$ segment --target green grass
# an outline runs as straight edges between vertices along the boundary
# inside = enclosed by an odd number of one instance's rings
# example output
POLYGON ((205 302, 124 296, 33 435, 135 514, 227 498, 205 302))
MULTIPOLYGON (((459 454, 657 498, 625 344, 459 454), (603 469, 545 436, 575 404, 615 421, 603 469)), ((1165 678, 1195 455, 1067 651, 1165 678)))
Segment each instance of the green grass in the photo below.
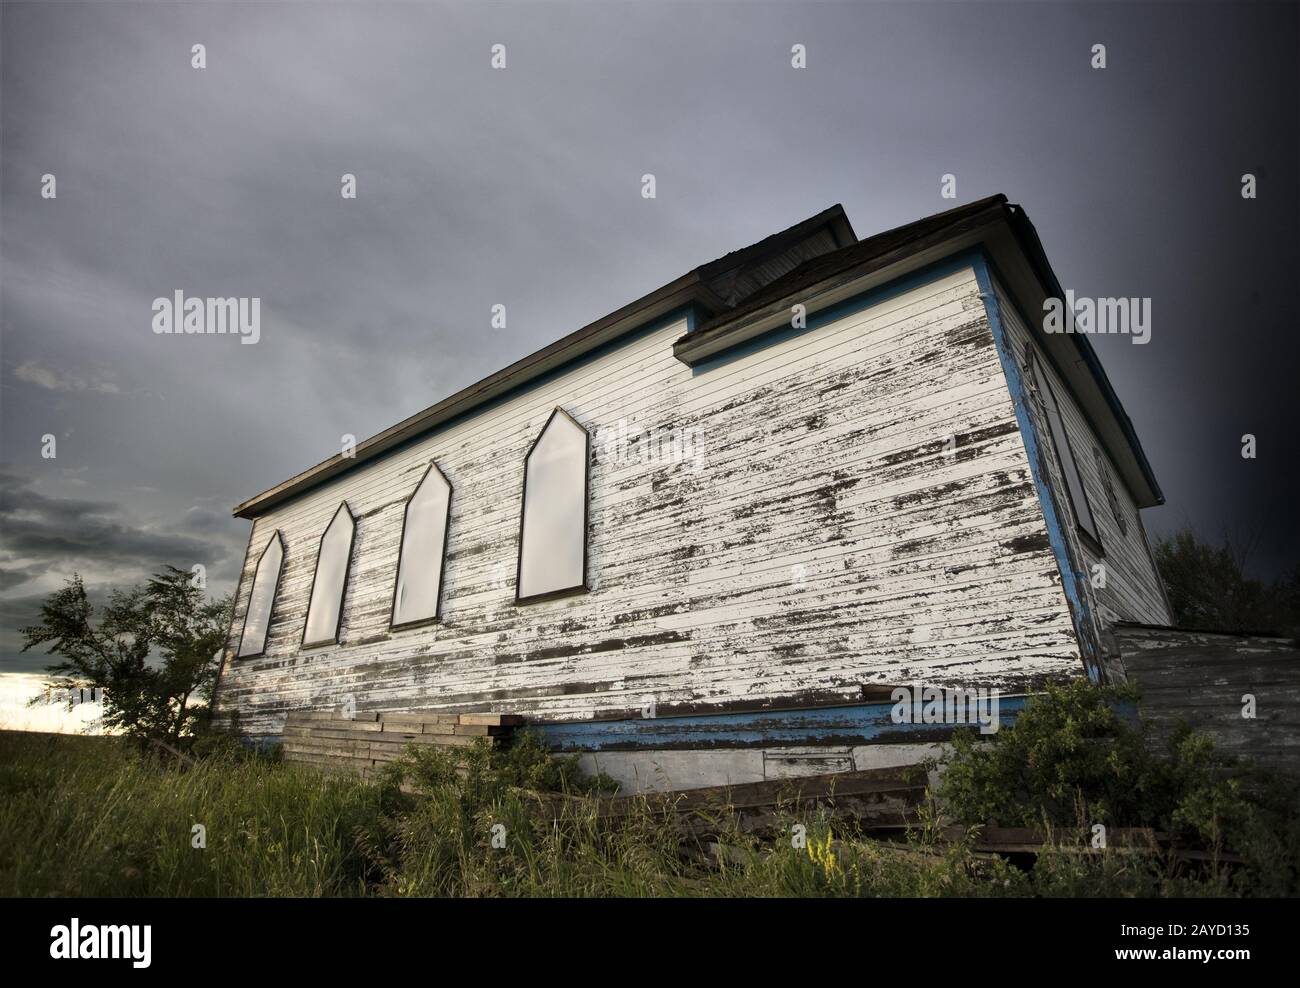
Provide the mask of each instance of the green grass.
POLYGON ((348 778, 324 778, 288 765, 223 755, 202 759, 194 769, 181 770, 172 762, 143 755, 122 739, 0 734, 0 889, 10 896, 296 896, 359 895, 365 891, 368 864, 358 847, 356 834, 380 826, 383 791, 348 778), (206 829, 206 850, 192 847, 194 825, 206 829))
POLYGON ((617 824, 598 818, 592 783, 579 781, 570 764, 554 762, 527 742, 505 755, 476 747, 449 752, 424 747, 380 779, 369 782, 221 749, 188 766, 146 754, 121 739, 0 734, 0 894, 8 896, 872 896, 1185 895, 1224 893, 1221 876, 1184 874, 1156 855, 1045 853, 1031 871, 933 839, 925 828, 900 848, 850 838, 826 815, 784 816, 781 829, 760 838, 720 825, 721 863, 703 858, 699 845, 644 801, 617 824), (792 847, 789 824, 807 827, 808 846, 792 847), (206 828, 206 848, 193 847, 192 827, 206 828), (546 802, 541 791, 566 794, 546 802), (542 802, 561 809, 540 813, 542 802))

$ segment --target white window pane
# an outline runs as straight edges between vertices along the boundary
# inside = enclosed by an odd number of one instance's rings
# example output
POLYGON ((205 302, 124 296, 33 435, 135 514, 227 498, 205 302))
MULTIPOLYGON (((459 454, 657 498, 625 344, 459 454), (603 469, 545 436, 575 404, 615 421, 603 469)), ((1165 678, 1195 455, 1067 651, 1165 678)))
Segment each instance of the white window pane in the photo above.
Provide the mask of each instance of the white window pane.
POLYGON ((406 506, 399 561, 392 620, 393 626, 437 618, 451 493, 451 486, 436 465, 431 465, 406 506))
POLYGON ((278 531, 272 535, 263 551, 256 568, 247 612, 237 656, 259 655, 264 651, 276 591, 283 560, 283 545, 278 531))
POLYGON ((304 634, 304 645, 310 645, 337 641, 343 594, 351 552, 354 522, 345 501, 336 512, 321 541, 304 634))
POLYGON ((587 432, 562 410, 556 410, 527 458, 517 597, 521 599, 582 587, 585 581, 585 555, 588 441, 587 432))

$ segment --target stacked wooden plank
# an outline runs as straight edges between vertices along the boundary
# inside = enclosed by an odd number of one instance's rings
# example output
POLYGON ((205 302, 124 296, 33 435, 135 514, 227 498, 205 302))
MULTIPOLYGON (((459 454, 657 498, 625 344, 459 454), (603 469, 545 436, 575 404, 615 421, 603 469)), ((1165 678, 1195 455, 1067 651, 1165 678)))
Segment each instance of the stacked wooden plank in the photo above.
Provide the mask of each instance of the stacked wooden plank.
POLYGON ((438 713, 417 711, 406 713, 358 713, 350 719, 334 712, 293 711, 289 713, 284 730, 282 747, 285 760, 311 764, 322 768, 353 771, 367 777, 378 766, 398 758, 411 744, 452 746, 467 745, 480 738, 493 745, 506 743, 515 727, 524 723, 520 716, 496 713, 438 713))
MULTIPOLYGON (((792 814, 809 813, 823 807, 842 820, 852 820, 857 827, 874 832, 900 832, 917 822, 916 807, 924 800, 926 783, 925 772, 913 766, 824 774, 776 780, 598 799, 596 813, 601 820, 613 821, 646 812, 656 817, 676 817, 683 831, 698 837, 714 833, 720 827, 729 830, 734 822, 744 832, 762 833, 782 828, 792 814)), ((585 812, 583 799, 551 793, 534 793, 539 811, 559 820, 569 810, 585 812)))
POLYGON ((1140 716, 1159 740, 1168 739, 1182 721, 1212 735, 1220 752, 1248 759, 1261 766, 1300 775, 1300 647, 1295 640, 1283 637, 1176 629, 1119 622, 1113 628, 1112 650, 1119 656, 1128 679, 1136 683, 1141 695, 1140 716), (1256 698, 1251 717, 1244 713, 1246 695, 1256 698))

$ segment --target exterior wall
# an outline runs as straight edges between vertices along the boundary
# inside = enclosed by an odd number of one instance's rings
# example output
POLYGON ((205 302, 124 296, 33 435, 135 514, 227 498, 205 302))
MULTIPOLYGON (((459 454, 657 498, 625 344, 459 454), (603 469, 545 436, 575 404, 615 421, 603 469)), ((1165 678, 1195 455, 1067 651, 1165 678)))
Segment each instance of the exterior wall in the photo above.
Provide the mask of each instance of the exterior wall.
POLYGON ((1121 624, 1114 629, 1113 640, 1127 674, 1141 691, 1141 717, 1159 739, 1168 739, 1182 723, 1211 734, 1219 751, 1295 775, 1300 774, 1300 644, 1293 640, 1255 635, 1240 635, 1121 624), (1254 700, 1253 717, 1242 716, 1247 696, 1254 700))
MULTIPOLYGON (((1103 551, 1100 556, 1087 542, 1074 537, 1086 573, 1091 574, 1095 565, 1104 562, 1106 573, 1105 587, 1088 587, 1097 616, 1107 625, 1119 620, 1156 624, 1169 624, 1173 620, 1134 497, 1062 377, 1026 325, 1024 316, 995 278, 1000 312, 1018 361, 1023 365, 1026 345, 1034 347, 1039 373, 1044 374, 1056 397, 1081 480, 1098 530, 1103 551), (1121 515, 1127 522, 1127 533, 1122 533, 1107 498, 1105 482, 1097 464, 1093 449, 1102 451, 1121 515)), ((1054 458, 1050 465, 1051 483, 1072 527, 1074 520, 1058 462, 1054 458)), ((1046 448, 1054 449, 1048 424, 1030 403, 1040 441, 1046 448)))
POLYGON ((1079 650, 1028 461, 973 270, 965 266, 906 288, 885 289, 810 322, 808 329, 703 368, 690 369, 673 357, 671 344, 687 330, 684 317, 648 330, 257 518, 238 591, 230 647, 237 646, 257 555, 278 527, 288 548, 264 656, 226 662, 217 699, 219 717, 238 710, 242 731, 256 735, 278 734, 288 709, 334 707, 351 697, 362 710, 493 710, 552 720, 635 715, 650 697, 662 712, 861 701, 865 687, 914 684, 1023 691, 1044 678, 1079 674, 1079 650), (593 431, 588 594, 522 606, 513 603, 524 454, 557 404, 593 431), (392 633, 389 620, 404 502, 433 458, 454 486, 441 624, 392 633), (341 644, 302 651, 299 646, 320 533, 345 497, 357 518, 356 545, 344 599, 341 644), (694 458, 680 462, 620 462, 602 442, 619 425, 695 435, 694 458))

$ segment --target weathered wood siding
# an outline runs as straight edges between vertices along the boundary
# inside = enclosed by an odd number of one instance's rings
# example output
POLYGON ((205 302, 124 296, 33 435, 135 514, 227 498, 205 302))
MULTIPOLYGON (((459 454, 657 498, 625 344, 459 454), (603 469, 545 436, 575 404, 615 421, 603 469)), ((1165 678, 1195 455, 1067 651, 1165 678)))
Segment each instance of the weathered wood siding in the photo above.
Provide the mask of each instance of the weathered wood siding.
POLYGON ((1162 627, 1137 627, 1120 624, 1113 631, 1113 643, 1129 679, 1135 682, 1141 694, 1140 714, 1156 736, 1166 739, 1180 722, 1211 734, 1221 751, 1295 774, 1300 772, 1300 646, 1293 640, 1271 637, 1189 631, 1162 627), (1243 716, 1246 695, 1254 698, 1253 716, 1243 716))
MULTIPOLYGON (((1047 356, 1037 337, 1029 332, 1024 317, 995 278, 999 309, 1018 361, 1022 364, 1026 345, 1035 348, 1039 372, 1045 376, 1056 397, 1081 480, 1098 530, 1104 554, 1099 555, 1073 531, 1069 534, 1090 577, 1088 590, 1096 613, 1105 625, 1118 620, 1167 625, 1172 619, 1135 499, 1064 380, 1047 356), (1098 468, 1093 449, 1101 451, 1128 531, 1122 533, 1106 494, 1106 482, 1098 468), (1092 586, 1093 565, 1105 564, 1105 586, 1092 586)), ((1069 524, 1073 527, 1074 519, 1059 464, 1052 458, 1050 479, 1069 524)), ((1031 408, 1040 442, 1047 449, 1053 449, 1050 430, 1037 409, 1031 408)))
POLYGON ((227 661, 216 702, 222 716, 236 710, 249 734, 276 734, 290 709, 324 709, 353 697, 360 710, 494 710, 559 720, 631 714, 652 697, 660 709, 797 703, 811 699, 859 700, 866 684, 1025 687, 1038 679, 1079 674, 1078 649, 1030 469, 973 271, 962 269, 705 369, 691 370, 673 357, 672 342, 687 330, 684 318, 651 330, 257 518, 238 592, 232 636, 242 625, 257 554, 278 527, 288 549, 265 656, 227 661), (557 404, 593 431, 588 594, 524 606, 513 604, 524 454, 557 404), (433 458, 454 484, 442 624, 392 633, 389 620, 404 502, 433 458), (345 497, 357 518, 356 548, 345 595, 340 645, 302 651, 299 644, 320 534, 345 497), (694 437, 687 462, 625 462, 601 443, 618 424, 694 437))

